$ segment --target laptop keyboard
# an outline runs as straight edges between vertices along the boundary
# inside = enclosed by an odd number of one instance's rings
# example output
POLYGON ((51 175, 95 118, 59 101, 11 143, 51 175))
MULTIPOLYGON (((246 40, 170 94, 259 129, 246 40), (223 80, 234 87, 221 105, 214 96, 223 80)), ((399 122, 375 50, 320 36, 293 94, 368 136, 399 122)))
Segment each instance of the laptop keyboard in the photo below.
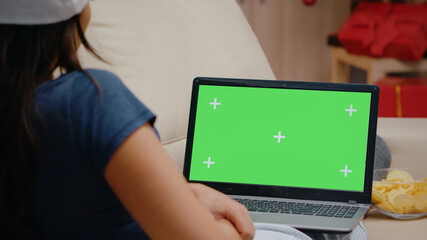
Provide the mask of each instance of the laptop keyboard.
POLYGON ((237 201, 242 204, 250 211, 267 212, 276 213, 291 214, 312 215, 328 217, 345 218, 352 218, 355 214, 358 211, 359 207, 355 207, 327 204, 314 204, 310 203, 290 202, 278 201, 256 200, 245 199, 237 198, 233 199, 237 201))

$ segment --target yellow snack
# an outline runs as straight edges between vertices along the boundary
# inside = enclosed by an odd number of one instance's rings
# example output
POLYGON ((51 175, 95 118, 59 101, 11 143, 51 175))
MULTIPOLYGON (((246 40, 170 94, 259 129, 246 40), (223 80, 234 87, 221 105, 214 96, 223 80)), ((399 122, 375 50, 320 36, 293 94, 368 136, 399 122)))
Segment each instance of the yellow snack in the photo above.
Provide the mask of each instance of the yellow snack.
POLYGON ((427 211, 427 193, 422 193, 417 196, 416 196, 414 201, 415 205, 415 207, 418 211, 423 212, 427 211))
POLYGON ((414 207, 414 196, 413 196, 409 194, 403 193, 404 194, 400 194, 396 196, 395 196, 392 203, 397 207, 404 210, 411 207, 414 207))
POLYGON ((389 183, 379 182, 375 182, 373 186, 375 190, 376 190, 383 193, 386 192, 387 192, 393 189, 395 184, 389 183))
POLYGON ((387 182, 401 182, 399 183, 403 182, 403 179, 399 178, 396 178, 392 179, 387 179, 387 182))
POLYGON ((384 196, 381 192, 374 190, 372 192, 372 202, 377 205, 381 204, 386 201, 385 197, 384 196))
POLYGON ((423 190, 417 190, 412 192, 411 194, 415 197, 416 197, 421 194, 427 194, 427 190, 421 189, 423 190))
POLYGON ((413 178, 408 172, 401 170, 393 170, 388 174, 386 178, 381 181, 374 181, 372 193, 372 202, 379 208, 385 211, 400 214, 413 214, 427 212, 427 177, 415 182, 413 178))
POLYGON ((422 187, 421 183, 405 183, 401 185, 403 186, 402 187, 405 191, 406 192, 415 196, 414 193, 421 191, 423 191, 423 185, 422 187))
POLYGON ((421 184, 426 191, 427 189, 427 178, 423 178, 422 180, 421 178, 421 184))
POLYGON ((400 179, 404 182, 413 182, 414 180, 412 176, 406 171, 402 170, 392 170, 387 176, 386 180, 391 181, 389 180, 396 179, 400 179))
POLYGON ((395 197, 401 194, 405 194, 406 193, 402 190, 398 189, 394 189, 388 192, 388 199, 387 199, 389 202, 394 204, 394 201, 395 197))
POLYGON ((396 206, 389 202, 387 202, 389 207, 389 208, 393 209, 389 212, 392 212, 400 214, 404 214, 404 209, 402 208, 400 208, 396 206))
POLYGON ((418 211, 415 206, 411 206, 413 207, 410 207, 404 210, 404 213, 407 214, 413 214, 418 213, 418 211))
POLYGON ((395 212, 391 206, 389 202, 385 201, 387 202, 382 202, 384 203, 378 205, 376 206, 383 210, 389 212, 395 212))

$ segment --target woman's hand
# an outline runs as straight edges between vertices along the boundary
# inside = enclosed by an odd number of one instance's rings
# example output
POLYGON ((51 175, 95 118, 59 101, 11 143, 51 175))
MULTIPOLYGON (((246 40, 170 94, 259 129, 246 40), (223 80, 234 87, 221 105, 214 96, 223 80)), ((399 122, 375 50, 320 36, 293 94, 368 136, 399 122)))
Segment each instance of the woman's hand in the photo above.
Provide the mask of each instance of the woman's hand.
POLYGON ((232 199, 226 195, 218 191, 206 186, 202 184, 193 183, 189 183, 191 189, 196 197, 207 210, 211 213, 216 220, 225 219, 231 222, 235 227, 239 233, 242 239, 253 239, 255 232, 254 226, 246 208, 242 205, 236 201, 232 199))

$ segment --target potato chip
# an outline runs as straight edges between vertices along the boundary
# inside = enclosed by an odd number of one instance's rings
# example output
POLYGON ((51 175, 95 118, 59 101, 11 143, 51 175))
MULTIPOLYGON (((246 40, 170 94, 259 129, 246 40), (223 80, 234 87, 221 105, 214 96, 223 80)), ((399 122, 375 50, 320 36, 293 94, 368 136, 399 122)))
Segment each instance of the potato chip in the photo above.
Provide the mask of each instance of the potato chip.
POLYGON ((414 196, 413 196, 409 194, 403 193, 405 194, 400 194, 394 197, 392 204, 401 209, 404 209, 415 206, 414 205, 414 196))
POLYGON ((402 170, 392 170, 387 176, 386 180, 400 179, 404 182, 413 182, 414 180, 412 176, 406 171, 402 170))
POLYGON ((416 196, 414 201, 415 205, 415 208, 421 212, 423 212, 427 211, 427 193, 422 193, 417 196, 416 196))
POLYGON ((421 184, 426 191, 427 189, 427 178, 424 178, 420 180, 421 182, 421 184))
POLYGON ((422 189, 422 190, 413 191, 412 194, 415 198, 416 197, 421 194, 427 194, 427 190, 422 189))
POLYGON ((396 206, 389 202, 387 202, 387 203, 389 207, 389 208, 393 209, 390 211, 396 213, 400 214, 404 214, 404 209, 396 206))
POLYGON ((414 193, 421 191, 423 191, 423 187, 418 183, 402 183, 400 187, 401 187, 402 191, 403 190, 407 193, 415 196, 414 193))
POLYGON ((376 206, 383 210, 389 212, 395 212, 395 210, 391 207, 390 203, 386 201, 387 202, 382 202, 384 203, 378 205, 376 206))
POLYGON ((387 191, 387 192, 395 188, 396 187, 395 184, 391 183, 383 182, 375 182, 374 184, 374 188, 378 191, 382 192, 387 191))
POLYGON ((399 178, 396 178, 392 179, 388 179, 385 181, 390 182, 401 182, 399 183, 404 182, 403 179, 399 178))
POLYGON ((411 206, 413 207, 406 208, 404 211, 405 214, 413 214, 418 213, 418 208, 417 210, 415 206, 411 206))
POLYGON ((395 202, 394 201, 394 198, 399 195, 401 194, 405 194, 406 193, 402 190, 398 189, 394 189, 388 192, 388 198, 387 200, 391 203, 395 202))
POLYGON ((372 201, 373 203, 378 205, 386 201, 385 197, 384 196, 381 192, 374 190, 372 192, 372 201))
POLYGON ((402 184, 402 186, 405 190, 406 192, 411 194, 415 196, 414 194, 417 192, 424 191, 423 189, 423 185, 420 183, 405 183, 407 184, 402 184))

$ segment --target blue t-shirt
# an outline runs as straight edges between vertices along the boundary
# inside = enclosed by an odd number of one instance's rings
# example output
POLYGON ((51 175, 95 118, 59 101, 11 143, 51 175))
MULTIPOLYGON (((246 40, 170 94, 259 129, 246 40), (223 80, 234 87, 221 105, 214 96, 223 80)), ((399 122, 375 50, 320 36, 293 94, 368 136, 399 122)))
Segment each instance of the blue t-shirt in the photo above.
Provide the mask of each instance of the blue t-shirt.
POLYGON ((44 239, 149 239, 129 214, 115 195, 104 178, 104 171, 112 155, 120 144, 133 132, 139 127, 148 122, 153 125, 155 117, 124 85, 116 76, 106 71, 94 70, 86 70, 99 83, 99 90, 86 73, 76 71, 63 75, 56 80, 43 83, 36 90, 34 97, 36 106, 33 112, 33 122, 39 140, 38 153, 39 168, 31 207, 37 224, 44 239))

